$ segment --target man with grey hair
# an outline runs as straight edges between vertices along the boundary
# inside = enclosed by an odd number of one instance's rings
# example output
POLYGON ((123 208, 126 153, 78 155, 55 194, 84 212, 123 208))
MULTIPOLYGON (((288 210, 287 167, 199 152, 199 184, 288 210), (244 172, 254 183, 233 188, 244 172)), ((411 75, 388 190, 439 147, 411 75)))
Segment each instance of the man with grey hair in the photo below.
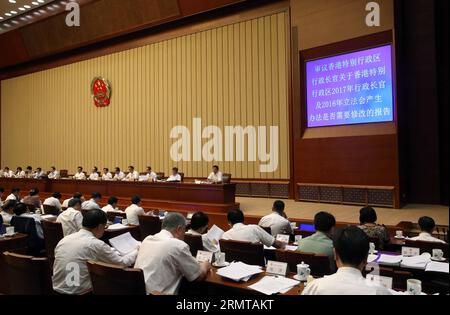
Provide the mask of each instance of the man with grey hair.
POLYGON ((208 262, 198 263, 191 253, 189 246, 183 241, 186 228, 186 220, 180 213, 168 213, 163 221, 161 232, 155 235, 151 235, 144 239, 140 247, 137 259, 134 267, 143 270, 146 286, 147 294, 156 291, 165 294, 177 294, 181 280, 184 276, 189 281, 203 281, 206 277, 211 267, 208 262))

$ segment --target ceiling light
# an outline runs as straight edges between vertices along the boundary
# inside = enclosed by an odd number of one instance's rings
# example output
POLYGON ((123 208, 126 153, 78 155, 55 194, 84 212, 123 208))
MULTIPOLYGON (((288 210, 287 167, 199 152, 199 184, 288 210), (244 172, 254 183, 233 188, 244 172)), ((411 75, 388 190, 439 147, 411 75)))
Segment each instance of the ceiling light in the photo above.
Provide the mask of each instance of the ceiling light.
POLYGON ((29 9, 32 7, 29 5, 24 5, 24 8, 29 9))
POLYGON ((36 0, 40 3, 44 3, 46 1, 42 0, 36 0))
POLYGON ((21 11, 25 11, 25 8, 21 7, 18 9, 21 11))
POLYGON ((3 20, 4 18, 0 16, 0 20, 3 20))
POLYGON ((36 6, 40 4, 39 3, 35 1, 33 1, 32 4, 36 6))
POLYGON ((5 13, 5 15, 9 17, 13 15, 9 13, 5 13))
POLYGON ((16 0, 9 0, 10 3, 16 3, 16 0))
POLYGON ((17 14, 17 12, 13 10, 11 10, 10 13, 15 14, 17 14))

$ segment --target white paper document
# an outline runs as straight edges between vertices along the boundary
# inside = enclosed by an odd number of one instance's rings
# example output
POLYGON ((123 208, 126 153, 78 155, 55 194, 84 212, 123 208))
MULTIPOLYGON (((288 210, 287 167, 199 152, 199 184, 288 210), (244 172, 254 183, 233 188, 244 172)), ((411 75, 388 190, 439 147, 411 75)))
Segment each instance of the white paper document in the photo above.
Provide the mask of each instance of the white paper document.
POLYGON ((425 270, 425 269, 427 265, 431 260, 431 256, 429 253, 425 253, 419 256, 407 257, 403 257, 401 264, 401 267, 425 270))
POLYGON ((211 241, 215 240, 216 241, 218 242, 222 237, 224 233, 224 231, 217 226, 215 225, 213 225, 206 235, 206 239, 207 238, 211 241))
POLYGON ((248 287, 257 291, 267 295, 270 295, 288 291, 290 289, 295 286, 301 282, 283 277, 266 276, 256 283, 248 287))
POLYGON ((276 248, 272 246, 268 247, 269 246, 264 245, 264 250, 276 250, 276 248))
POLYGON ((298 247, 299 246, 286 245, 285 248, 285 250, 290 251, 296 251, 298 247))
POLYGON ((123 256, 128 254, 138 249, 140 245, 138 241, 133 238, 129 232, 122 234, 109 240, 110 245, 113 247, 123 256))
POLYGON ((246 281, 252 276, 263 272, 260 266, 250 265, 240 262, 233 262, 227 267, 222 268, 217 271, 217 274, 221 276, 238 282, 242 280, 242 281, 246 281))
POLYGON ((128 228, 128 227, 120 223, 116 224, 114 224, 109 226, 107 230, 111 231, 124 229, 128 228))
POLYGON ((370 263, 375 261, 378 257, 378 255, 370 254, 368 256, 367 262, 370 263))
POLYGON ((449 263, 436 262, 432 261, 433 262, 428 263, 426 267, 425 271, 430 272, 434 272, 449 273, 449 263))
POLYGON ((388 265, 399 265, 403 258, 403 256, 399 255, 396 256, 390 255, 381 254, 379 260, 378 258, 378 262, 379 264, 388 265))

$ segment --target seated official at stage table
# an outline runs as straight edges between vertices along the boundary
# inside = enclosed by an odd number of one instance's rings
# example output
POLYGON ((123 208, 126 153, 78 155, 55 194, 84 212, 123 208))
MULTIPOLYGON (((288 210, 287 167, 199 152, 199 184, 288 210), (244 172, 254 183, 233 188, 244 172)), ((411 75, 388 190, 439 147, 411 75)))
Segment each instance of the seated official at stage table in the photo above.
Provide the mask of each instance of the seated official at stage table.
POLYGON ((95 192, 91 194, 91 199, 83 202, 82 205, 82 209, 85 210, 92 210, 96 209, 101 210, 101 208, 98 203, 99 203, 102 197, 100 193, 96 192, 95 192))
POLYGON ((212 171, 209 175, 207 179, 208 182, 218 184, 222 183, 223 179, 222 178, 222 172, 219 171, 219 166, 215 165, 214 165, 212 169, 212 171))
POLYGON ((77 172, 74 174, 73 179, 78 180, 86 180, 86 176, 84 172, 83 171, 83 167, 80 166, 77 168, 77 172))
POLYGON ((146 176, 145 181, 154 182, 158 181, 157 180, 157 174, 154 172, 153 172, 151 167, 149 165, 146 170, 146 176))
POLYGON ((415 241, 435 242, 440 243, 445 243, 444 241, 439 239, 432 236, 432 234, 435 228, 435 222, 433 218, 426 216, 424 216, 420 218, 418 222, 421 230, 421 233, 416 237, 410 238, 410 240, 415 241))
POLYGON ((39 166, 33 174, 33 178, 38 179, 39 179, 45 176, 45 174, 41 167, 40 168, 39 166))
POLYGON ((108 200, 108 204, 101 209, 105 212, 114 211, 120 211, 117 207, 118 202, 118 198, 114 196, 110 196, 108 200))
POLYGON ((31 166, 27 166, 26 170, 25 171, 25 178, 33 178, 33 173, 32 168, 31 166))
POLYGON ((197 212, 193 214, 190 223, 190 229, 185 233, 193 235, 201 236, 204 250, 211 252, 216 252, 220 250, 217 243, 208 239, 206 234, 208 231, 209 218, 205 213, 201 212, 197 212))
POLYGON ((56 222, 61 223, 64 235, 65 236, 78 232, 82 227, 83 216, 81 212, 80 213, 82 200, 74 198, 69 201, 69 208, 62 212, 57 218, 56 222))
POLYGON ((60 211, 62 210, 61 199, 62 198, 61 193, 57 192, 54 192, 51 197, 46 198, 43 203, 43 205, 51 206, 56 208, 56 209, 60 211))
POLYGON ((161 232, 155 235, 151 235, 144 239, 140 247, 134 268, 135 267, 143 270, 147 292, 148 293, 155 291, 165 294, 177 294, 183 277, 190 281, 203 281, 206 277, 211 267, 208 262, 199 263, 192 255, 188 245, 183 241, 185 233, 186 221, 184 217, 178 213, 170 213, 163 219, 161 232))
POLYGON ((302 293, 302 295, 391 295, 390 291, 380 285, 366 283, 366 279, 362 275, 362 271, 366 267, 369 249, 369 238, 362 230, 354 226, 347 227, 336 231, 333 242, 335 251, 336 262, 338 269, 336 273, 330 276, 310 282, 302 293))
POLYGON ((49 172, 48 177, 50 179, 60 179, 60 172, 56 170, 56 169, 53 165, 50 170, 50 174, 49 172))
POLYGON ((94 166, 91 172, 91 173, 88 178, 90 180, 95 180, 93 181, 99 180, 100 177, 98 173, 98 168, 95 166, 94 166))
POLYGON ((271 234, 276 237, 279 234, 285 234, 289 235, 293 233, 291 225, 284 210, 285 206, 284 201, 278 200, 274 202, 272 209, 272 213, 264 217, 259 221, 258 225, 264 228, 271 227, 271 234))
POLYGON ((63 238, 58 244, 55 249, 55 257, 52 280, 54 290, 61 294, 68 294, 77 295, 85 293, 92 289, 92 286, 86 262, 90 260, 112 264, 126 266, 132 266, 137 255, 137 250, 125 256, 120 256, 116 251, 104 242, 100 240, 104 233, 107 219, 105 212, 98 210, 93 210, 86 213, 83 218, 82 223, 83 228, 78 232, 63 238), (79 271, 79 283, 70 280, 75 271, 79 271))
POLYGON ((104 168, 103 171, 102 180, 104 180, 108 181, 113 179, 113 177, 111 173, 108 168, 104 168))
POLYGON ((175 167, 173 168, 172 169, 172 173, 166 181, 169 182, 181 182, 182 179, 180 174, 178 173, 178 169, 179 168, 175 167))
POLYGON ((115 169, 115 173, 113 179, 113 180, 117 181, 121 181, 122 180, 125 178, 125 174, 121 171, 119 167, 116 167, 115 169))
POLYGON ((316 231, 313 235, 300 240, 298 246, 297 250, 302 252, 318 254, 323 254, 328 256, 330 263, 330 270, 334 273, 336 270, 335 259, 332 237, 334 228, 336 224, 335 218, 332 214, 325 212, 320 212, 315 215, 314 220, 314 224, 316 231))
POLYGON ((16 172, 14 176, 16 178, 26 178, 26 174, 25 171, 23 171, 22 167, 17 167, 16 172))
POLYGON ((146 215, 144 210, 141 206, 141 199, 140 197, 136 195, 131 198, 131 200, 132 204, 128 207, 125 210, 128 222, 131 225, 139 225, 139 220, 138 216, 142 215, 146 215))
POLYGON ((16 200, 18 203, 20 200, 20 189, 18 188, 12 188, 11 190, 11 194, 7 196, 6 200, 4 201, 12 200, 16 200))
POLYGON ((62 208, 68 208, 68 205, 71 199, 75 199, 73 198, 80 199, 83 203, 84 199, 83 194, 79 192, 77 192, 73 194, 72 198, 65 199, 62 204, 62 208))
POLYGON ((223 234, 222 239, 229 240, 241 241, 255 243, 261 243, 269 247, 273 246, 276 248, 284 248, 285 244, 277 240, 258 225, 244 225, 244 215, 242 211, 238 209, 234 210, 230 210, 227 215, 228 224, 231 226, 231 229, 227 231, 223 234))
POLYGON ((126 181, 138 181, 139 179, 139 172, 136 171, 134 167, 135 166, 129 166, 128 169, 129 172, 123 180, 126 181))
POLYGON ((14 177, 14 173, 13 171, 8 168, 10 167, 4 167, 4 168, 2 172, 2 177, 7 178, 12 178, 14 177))

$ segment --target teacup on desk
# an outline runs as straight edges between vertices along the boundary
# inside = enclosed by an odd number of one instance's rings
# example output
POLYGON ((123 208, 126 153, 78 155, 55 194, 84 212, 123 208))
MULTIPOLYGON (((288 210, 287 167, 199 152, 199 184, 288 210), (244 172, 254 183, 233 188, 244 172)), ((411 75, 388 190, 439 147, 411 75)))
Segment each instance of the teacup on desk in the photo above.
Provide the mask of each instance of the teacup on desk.
POLYGON ((122 225, 128 225, 129 224, 127 219, 122 219, 122 225))
POLYGON ((297 223, 296 222, 292 222, 290 223, 292 230, 295 230, 297 227, 297 223))
POLYGON ((420 280, 414 279, 408 279, 407 282, 407 292, 412 295, 421 295, 422 291, 422 284, 420 280))
POLYGON ((302 263, 297 265, 297 277, 300 281, 304 282, 308 281, 309 275, 310 277, 311 270, 309 267, 309 265, 302 262, 302 263))
POLYGON ((220 266, 225 264, 226 260, 225 253, 221 252, 216 252, 215 255, 215 261, 216 265, 219 265, 220 266))
POLYGON ((5 235, 8 236, 13 236, 15 234, 15 230, 14 227, 6 227, 6 231, 5 235))
POLYGON ((371 242, 370 241, 369 247, 370 245, 369 249, 369 253, 371 254, 374 254, 376 250, 376 248, 375 243, 371 242))
POLYGON ((396 237, 399 238, 403 238, 403 231, 402 230, 398 230, 397 232, 396 230, 396 237))
POLYGON ((444 255, 443 251, 440 249, 433 249, 432 251, 432 255, 434 259, 438 260, 442 260, 444 255))

